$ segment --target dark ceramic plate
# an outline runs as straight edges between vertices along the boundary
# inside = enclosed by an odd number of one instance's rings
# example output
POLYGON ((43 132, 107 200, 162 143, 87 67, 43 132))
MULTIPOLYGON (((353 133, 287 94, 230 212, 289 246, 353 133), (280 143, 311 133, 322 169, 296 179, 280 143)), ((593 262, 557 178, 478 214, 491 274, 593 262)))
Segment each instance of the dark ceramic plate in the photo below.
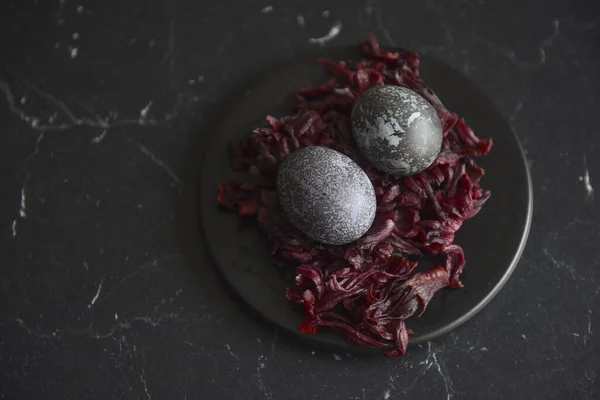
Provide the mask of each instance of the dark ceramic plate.
MULTIPOLYGON (((506 121, 490 101, 475 84, 458 71, 430 57, 421 56, 421 73, 425 81, 438 95, 449 109, 463 116, 480 137, 493 137, 494 145, 490 154, 479 161, 486 171, 482 186, 492 191, 491 198, 475 218, 466 222, 456 235, 456 242, 464 248, 467 264, 461 278, 464 289, 444 289, 436 294, 422 317, 408 320, 406 325, 415 332, 410 338, 411 344, 422 343, 450 331, 466 321, 485 306, 500 290, 515 268, 525 245, 531 220, 532 204, 531 182, 526 161, 518 140, 506 121)), ((316 335, 302 334, 297 330, 304 314, 285 298, 285 288, 294 275, 277 265, 270 259, 266 240, 258 230, 255 221, 242 219, 236 214, 222 210, 216 203, 217 184, 235 176, 229 165, 227 150, 228 144, 247 137, 254 127, 263 126, 265 114, 282 116, 291 114, 291 98, 299 88, 324 81, 326 74, 316 61, 319 55, 334 59, 357 59, 360 55, 356 49, 340 48, 292 60, 268 71, 234 99, 220 119, 221 123, 214 131, 214 140, 207 149, 199 184, 199 212, 201 224, 213 258, 223 276, 240 298, 259 314, 279 328, 315 345, 325 345, 348 350, 357 348, 346 343, 337 332, 322 328, 316 335)))

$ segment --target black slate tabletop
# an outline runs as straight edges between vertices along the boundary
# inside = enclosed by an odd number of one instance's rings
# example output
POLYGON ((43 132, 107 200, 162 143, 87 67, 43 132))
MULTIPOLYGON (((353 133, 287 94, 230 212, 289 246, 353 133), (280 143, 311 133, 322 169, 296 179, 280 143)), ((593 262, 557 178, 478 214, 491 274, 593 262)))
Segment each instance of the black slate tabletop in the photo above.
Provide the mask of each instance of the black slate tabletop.
MULTIPOLYGON (((304 5, 283 1, 129 1, 13 0, 0 5, 0 399, 29 399, 595 399, 600 398, 600 254, 600 213, 593 189, 600 176, 598 117, 600 102, 600 14, 594 1, 438 1, 329 1, 304 5), (408 47, 440 59, 465 73, 485 90, 512 125, 525 147, 533 176, 534 214, 530 238, 521 262, 501 293, 481 313, 448 335, 410 350, 401 360, 359 356, 303 347, 255 318, 229 294, 210 261, 197 228, 195 194, 198 167, 218 111, 249 78, 282 59, 294 57, 321 45, 310 40, 327 34, 336 23, 342 31, 324 46, 353 45, 375 31, 383 45, 408 47)), ((494 241, 494 226, 486 234, 494 241)))

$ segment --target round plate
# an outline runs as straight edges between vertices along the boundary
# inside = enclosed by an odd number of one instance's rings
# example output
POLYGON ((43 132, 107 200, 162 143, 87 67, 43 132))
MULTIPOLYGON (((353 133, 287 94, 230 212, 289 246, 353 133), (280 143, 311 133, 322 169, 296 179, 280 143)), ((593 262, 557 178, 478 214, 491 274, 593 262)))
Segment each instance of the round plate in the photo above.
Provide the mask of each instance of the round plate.
MULTIPOLYGON (((461 277, 464 289, 444 289, 435 295, 422 317, 407 319, 407 326, 415 332, 409 337, 412 345, 430 340, 459 326, 484 307, 500 290, 514 269, 524 248, 530 225, 532 209, 532 193, 528 167, 517 137, 492 103, 475 84, 458 71, 430 57, 421 56, 421 75, 449 109, 463 117, 480 137, 493 137, 494 145, 489 155, 477 161, 487 171, 481 186, 492 191, 492 196, 475 218, 465 222, 456 235, 456 242, 462 246, 468 262, 461 277)), ((214 131, 214 140, 207 149, 201 172, 199 186, 199 213, 202 228, 212 255, 222 275, 238 295, 255 311, 281 329, 315 344, 332 346, 346 350, 358 348, 345 342, 340 333, 322 327, 317 334, 302 334, 297 329, 303 318, 303 311, 286 299, 285 289, 293 275, 293 271, 284 271, 270 258, 266 239, 259 230, 255 219, 245 219, 218 206, 216 199, 218 183, 236 176, 230 167, 227 146, 249 136, 253 128, 265 125, 264 115, 284 116, 291 114, 292 106, 291 100, 299 88, 319 83, 328 78, 323 68, 317 64, 317 58, 323 56, 333 59, 359 59, 359 50, 352 48, 338 48, 292 60, 268 71, 232 102, 220 119, 221 123, 214 131)))

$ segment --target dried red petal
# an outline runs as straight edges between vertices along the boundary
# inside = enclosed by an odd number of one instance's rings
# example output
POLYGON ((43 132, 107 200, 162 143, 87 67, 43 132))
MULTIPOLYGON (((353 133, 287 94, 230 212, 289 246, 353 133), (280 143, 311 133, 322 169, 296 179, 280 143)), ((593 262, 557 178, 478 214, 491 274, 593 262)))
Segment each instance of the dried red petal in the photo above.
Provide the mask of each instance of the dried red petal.
POLYGON ((298 94, 303 97, 308 98, 318 97, 326 94, 330 92, 334 89, 337 84, 337 80, 333 78, 320 85, 314 87, 304 88, 300 90, 298 94))

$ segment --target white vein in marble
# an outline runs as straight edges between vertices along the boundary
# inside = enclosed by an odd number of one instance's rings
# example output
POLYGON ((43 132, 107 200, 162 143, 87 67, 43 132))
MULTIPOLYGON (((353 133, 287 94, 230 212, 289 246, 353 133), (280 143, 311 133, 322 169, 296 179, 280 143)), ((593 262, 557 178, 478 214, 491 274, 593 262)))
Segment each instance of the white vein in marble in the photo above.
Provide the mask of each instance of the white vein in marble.
POLYGON ((183 182, 173 171, 165 162, 160 159, 151 151, 145 146, 126 135, 124 135, 125 139, 136 146, 142 153, 149 157, 152 162, 161 168, 175 181, 178 186, 182 186, 183 182))
POLYGON ((265 360, 266 362, 266 357, 263 355, 259 355, 257 359, 257 364, 255 374, 253 375, 253 379, 255 382, 257 387, 260 391, 265 399, 272 400, 273 397, 268 388, 265 384, 263 378, 263 372, 266 367, 265 360))
POLYGON ((321 46, 323 46, 328 42, 332 40, 337 37, 340 33, 342 29, 342 22, 340 21, 335 21, 334 23, 327 34, 323 36, 315 38, 309 38, 309 43, 318 44, 321 46))
POLYGON ((147 126, 147 125, 154 126, 159 125, 155 119, 149 118, 142 121, 139 118, 135 119, 117 119, 117 111, 112 111, 106 116, 94 115, 94 119, 87 116, 76 116, 74 112, 62 101, 51 94, 42 90, 28 81, 23 80, 24 86, 32 93, 46 101, 54 107, 52 116, 48 117, 33 116, 27 115, 25 111, 18 106, 13 93, 10 87, 7 83, 0 79, 0 91, 4 92, 9 111, 17 116, 31 128, 35 130, 44 132, 49 131, 63 131, 72 129, 76 127, 88 127, 97 128, 105 130, 118 126, 130 125, 147 126), (58 119, 62 120, 63 122, 54 123, 58 119), (43 123, 42 120, 48 120, 48 123, 43 123))
POLYGON ((585 154, 583 157, 584 170, 584 174, 582 178, 583 183, 587 194, 587 198, 593 200, 594 192, 594 190, 592 186, 588 167, 587 166, 587 160, 585 154))
POLYGON ((88 305, 88 308, 90 308, 95 304, 98 299, 100 295, 105 278, 102 278, 95 294, 88 305))
POLYGON ((36 141, 34 146, 34 150, 26 157, 25 162, 25 168, 26 174, 25 178, 22 183, 22 186, 20 192, 20 206, 18 212, 18 217, 14 219, 11 226, 12 236, 16 238, 17 230, 18 220, 27 218, 27 202, 26 187, 32 176, 29 170, 29 165, 30 161, 33 157, 39 153, 39 148, 40 144, 44 137, 43 131, 38 137, 36 141))

